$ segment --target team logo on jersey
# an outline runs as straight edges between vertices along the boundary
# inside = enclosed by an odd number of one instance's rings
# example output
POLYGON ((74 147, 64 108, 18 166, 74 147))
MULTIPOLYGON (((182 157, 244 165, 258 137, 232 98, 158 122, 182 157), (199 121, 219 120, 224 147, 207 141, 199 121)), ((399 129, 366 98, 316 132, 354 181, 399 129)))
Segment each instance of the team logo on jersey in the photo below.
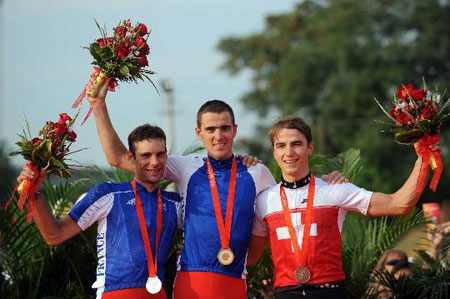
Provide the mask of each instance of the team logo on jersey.
MULTIPOLYGON (((296 232, 299 247, 302 248, 302 244, 304 227, 301 220, 301 213, 299 212, 297 213, 291 213, 291 215, 292 223, 296 232)), ((281 226, 283 227, 278 227, 276 228, 276 232, 278 240, 290 239, 289 231, 287 226, 281 226)), ((317 223, 311 223, 310 234, 310 236, 318 236, 317 231, 317 223)), ((292 245, 292 252, 294 252, 294 249, 292 245)))

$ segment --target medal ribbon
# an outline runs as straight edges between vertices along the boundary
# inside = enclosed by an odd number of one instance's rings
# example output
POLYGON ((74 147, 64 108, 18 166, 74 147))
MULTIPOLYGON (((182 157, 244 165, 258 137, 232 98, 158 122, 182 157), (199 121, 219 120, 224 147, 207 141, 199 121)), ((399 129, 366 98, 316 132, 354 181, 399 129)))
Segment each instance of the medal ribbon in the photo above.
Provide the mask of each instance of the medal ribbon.
POLYGON ((285 192, 283 187, 280 184, 280 194, 284 217, 289 232, 290 238, 294 248, 294 253, 297 259, 299 266, 305 266, 306 260, 309 244, 310 231, 312 219, 312 214, 313 202, 315 190, 315 178, 312 174, 308 190, 307 205, 305 221, 305 225, 303 233, 302 245, 302 249, 299 248, 298 241, 292 222, 291 215, 288 204, 288 200, 285 192))
POLYGON ((155 258, 153 258, 151 247, 144 215, 143 210, 142 203, 136 189, 136 181, 132 179, 131 183, 132 187, 135 194, 135 204, 139 222, 141 234, 143 241, 146 255, 147 259, 148 272, 150 277, 155 277, 157 269, 157 254, 159 245, 159 241, 162 227, 162 207, 161 192, 159 186, 158 188, 157 197, 158 201, 157 206, 157 218, 156 235, 156 239, 155 258))
POLYGON ((216 182, 213 168, 209 160, 209 157, 207 157, 206 161, 208 177, 210 185, 216 218, 216 222, 217 222, 222 249, 226 249, 230 248, 230 240, 232 221, 233 207, 235 191, 236 180, 237 174, 237 161, 233 156, 232 162, 230 182, 228 193, 226 216, 225 223, 224 225, 223 217, 220 205, 220 201, 216 182))

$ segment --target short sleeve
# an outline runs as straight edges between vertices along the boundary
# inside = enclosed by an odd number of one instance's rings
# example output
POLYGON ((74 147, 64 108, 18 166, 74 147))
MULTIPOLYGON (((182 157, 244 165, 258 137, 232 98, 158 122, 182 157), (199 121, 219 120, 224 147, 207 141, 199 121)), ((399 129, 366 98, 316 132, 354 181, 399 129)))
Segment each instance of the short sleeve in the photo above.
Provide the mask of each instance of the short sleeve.
POLYGON ((268 168, 263 164, 258 164, 258 165, 260 168, 260 180, 258 188, 257 193, 258 194, 263 191, 267 189, 272 186, 276 185, 276 182, 272 174, 268 168))
POLYGON ((183 175, 190 164, 189 164, 192 159, 195 156, 191 155, 189 156, 169 156, 168 160, 167 161, 163 178, 174 182, 177 184, 179 184, 183 178, 183 175))
POLYGON ((89 227, 95 222, 102 218, 107 217, 113 205, 114 198, 114 194, 111 190, 111 183, 102 183, 92 188, 83 198, 79 199, 72 209, 70 210, 69 215, 76 224, 83 230, 85 230, 89 227))
POLYGON ((327 191, 329 198, 333 200, 335 205, 346 209, 350 211, 356 211, 362 214, 366 215, 369 207, 370 202, 373 192, 366 190, 355 185, 350 183, 343 184, 333 184, 327 186, 327 191))
POLYGON ((252 233, 253 235, 262 236, 267 236, 269 231, 267 223, 264 220, 262 214, 260 210, 261 209, 263 208, 261 204, 260 203, 267 200, 266 193, 268 192, 263 192, 257 196, 256 202, 255 215, 254 214, 252 233))

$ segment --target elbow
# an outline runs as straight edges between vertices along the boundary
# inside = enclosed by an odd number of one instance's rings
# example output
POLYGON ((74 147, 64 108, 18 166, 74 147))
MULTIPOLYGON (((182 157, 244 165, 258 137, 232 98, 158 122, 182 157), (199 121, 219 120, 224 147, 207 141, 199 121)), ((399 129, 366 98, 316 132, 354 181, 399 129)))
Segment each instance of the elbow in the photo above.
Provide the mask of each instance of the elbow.
POLYGON ((403 216, 409 214, 413 211, 414 207, 414 206, 410 207, 401 207, 396 209, 395 214, 392 215, 394 216, 403 216))
POLYGON ((247 260, 247 266, 249 266, 255 264, 258 260, 251 256, 249 256, 247 260))
POLYGON ((397 205, 395 209, 395 216, 403 216, 409 214, 413 211, 415 207, 415 203, 417 202, 417 199, 415 199, 405 204, 397 205))
POLYGON ((396 193, 395 193, 391 195, 392 202, 394 206, 393 207, 392 211, 393 211, 392 215, 397 216, 401 216, 409 214, 413 211, 420 197, 420 195, 415 193, 407 195, 407 196, 396 193))
POLYGON ((117 159, 111 158, 107 158, 107 161, 110 166, 117 168, 119 168, 120 164, 120 161, 117 159))
POLYGON ((63 239, 62 241, 61 239, 49 236, 44 236, 44 240, 46 241, 47 245, 52 246, 57 246, 63 243, 63 239))
POLYGON ((42 236, 47 244, 47 245, 52 246, 57 246, 61 244, 65 241, 62 236, 56 233, 53 234, 49 233, 42 233, 42 236))

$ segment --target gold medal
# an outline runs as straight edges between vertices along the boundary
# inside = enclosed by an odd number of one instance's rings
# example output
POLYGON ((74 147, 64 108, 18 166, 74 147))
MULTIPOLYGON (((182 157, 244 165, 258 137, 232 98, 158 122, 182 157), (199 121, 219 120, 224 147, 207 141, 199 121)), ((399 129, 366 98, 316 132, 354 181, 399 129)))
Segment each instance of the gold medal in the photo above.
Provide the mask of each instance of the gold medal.
POLYGON ((294 276, 296 280, 300 283, 305 283, 309 281, 311 277, 311 273, 309 269, 305 266, 300 266, 302 267, 297 267, 294 273, 294 276))
POLYGON ((223 247, 219 252, 217 256, 219 263, 226 266, 231 264, 232 263, 234 259, 234 255, 233 251, 229 248, 224 249, 223 247))

